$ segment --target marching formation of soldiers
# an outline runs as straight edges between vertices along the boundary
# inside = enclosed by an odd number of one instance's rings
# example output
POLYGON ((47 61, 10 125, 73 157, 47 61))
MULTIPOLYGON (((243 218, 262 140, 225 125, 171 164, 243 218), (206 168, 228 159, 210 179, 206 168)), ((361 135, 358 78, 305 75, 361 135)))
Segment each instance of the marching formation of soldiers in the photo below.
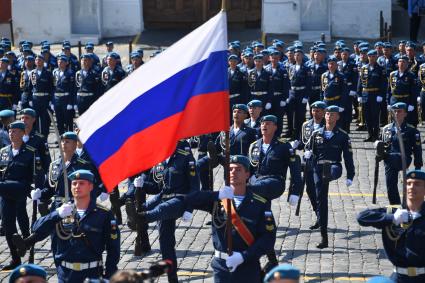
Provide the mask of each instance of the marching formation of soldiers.
POLYGON ((212 214, 211 229, 215 255, 211 263, 215 282, 260 282, 266 273, 279 264, 274 249, 277 230, 270 204, 283 195, 289 168, 289 184, 288 201, 298 214, 305 186, 316 219, 309 228, 320 231, 321 241, 315 246, 319 249, 328 248, 328 205, 329 183, 342 177, 344 160, 346 186, 352 186, 355 172, 350 134, 350 123, 356 118, 359 131, 367 130, 366 142, 375 142, 377 163, 384 162, 389 203, 397 208, 364 211, 358 217, 359 225, 372 226, 382 229, 384 245, 389 259, 394 265, 393 278, 399 282, 422 282, 425 278, 425 252, 422 243, 425 238, 425 206, 423 202, 425 187, 420 133, 416 128, 425 117, 425 54, 417 56, 415 43, 400 41, 397 54, 393 55, 393 45, 388 42, 378 42, 372 47, 365 41, 355 41, 352 52, 342 40, 337 41, 330 55, 325 42, 315 42, 308 55, 304 53, 303 42, 296 41, 285 49, 285 43, 275 39, 269 47, 256 41, 243 49, 239 40, 229 43, 228 70, 230 109, 229 149, 230 160, 226 159, 226 132, 214 133, 179 141, 173 154, 158 165, 127 180, 128 191, 120 196, 117 188, 111 195, 106 193, 97 169, 78 139, 78 129, 74 129, 74 118, 84 113, 97 99, 143 64, 143 49, 133 52, 130 57, 131 64, 124 69, 119 54, 113 51, 113 42, 106 42, 107 55, 101 59, 94 53, 94 44, 86 43, 86 52, 79 59, 71 52, 70 41, 63 41, 61 53, 54 57, 47 42, 42 42, 40 55, 32 52, 32 42, 20 41, 20 54, 16 55, 11 49, 10 41, 3 38, 0 44, 0 117, 2 122, 0 160, 0 212, 3 231, 13 260, 2 270, 12 270, 21 264, 21 258, 29 251, 33 261, 35 244, 49 237, 59 282, 83 282, 85 278, 109 278, 116 271, 120 256, 121 205, 126 207, 128 228, 137 231, 135 253, 149 252, 148 223, 158 221, 160 251, 163 259, 169 261, 168 282, 178 282, 175 232, 177 218, 190 223, 195 208, 212 214), (59 144, 60 157, 51 159, 47 141, 52 124, 59 144), (220 165, 225 167, 226 186, 214 191, 213 169, 220 165), (30 224, 26 206, 27 196, 33 200, 33 216, 30 224), (402 198, 397 187, 399 170, 405 175, 402 198), (98 204, 110 198, 112 211, 98 204), (260 259, 263 255, 269 259, 265 267, 261 268, 260 259), (199 151, 196 159, 191 149, 196 147, 199 151), (405 172, 413 161, 414 171, 405 172), (22 233, 17 234, 16 221, 22 233), (104 263, 102 253, 108 254, 104 263), (227 218, 233 223, 229 229, 227 218))

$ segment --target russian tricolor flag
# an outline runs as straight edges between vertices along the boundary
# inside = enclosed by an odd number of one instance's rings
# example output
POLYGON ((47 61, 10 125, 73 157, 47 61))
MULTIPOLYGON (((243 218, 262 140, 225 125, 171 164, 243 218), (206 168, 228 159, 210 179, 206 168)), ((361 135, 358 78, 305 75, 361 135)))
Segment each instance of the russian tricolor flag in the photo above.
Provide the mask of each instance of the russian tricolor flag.
POLYGON ((214 17, 163 52, 139 68, 128 77, 98 99, 77 121, 80 130, 79 137, 98 168, 105 186, 110 191, 123 180, 153 166, 169 157, 175 149, 178 140, 189 137, 229 129, 229 104, 227 70, 227 24, 226 13, 222 11, 214 17))

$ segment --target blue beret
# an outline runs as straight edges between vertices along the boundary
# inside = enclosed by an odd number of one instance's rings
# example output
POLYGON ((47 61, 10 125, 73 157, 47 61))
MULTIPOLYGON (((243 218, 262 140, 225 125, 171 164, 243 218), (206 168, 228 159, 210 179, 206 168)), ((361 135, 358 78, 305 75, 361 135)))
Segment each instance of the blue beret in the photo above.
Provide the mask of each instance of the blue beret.
POLYGON ((44 48, 42 49, 41 50, 41 54, 48 53, 50 52, 49 49, 44 48))
POLYGON ((348 47, 344 47, 343 49, 342 47, 342 51, 345 52, 350 52, 350 49, 348 47))
POLYGON ((389 42, 385 42, 383 45, 384 48, 392 48, 392 44, 389 42))
POLYGON ((394 281, 386 277, 382 276, 375 276, 368 279, 367 283, 395 283, 394 281))
POLYGON ((371 50, 367 52, 367 55, 370 56, 377 56, 378 54, 376 50, 371 50))
POLYGON ((277 41, 273 43, 274 46, 279 47, 283 47, 284 45, 285 44, 281 41, 277 41))
POLYGON ((360 47, 360 52, 363 53, 367 53, 369 50, 369 48, 367 47, 362 47, 361 49, 360 47))
POLYGON ((315 108, 326 109, 327 106, 325 102, 321 101, 317 101, 313 103, 310 106, 310 108, 315 108))
POLYGON ((37 53, 36 58, 41 59, 44 61, 44 56, 40 54, 38 54, 37 53))
POLYGON ((276 124, 277 124, 277 117, 274 115, 266 115, 262 117, 260 121, 261 122, 271 121, 272 122, 276 124))
POLYGON ((9 283, 14 283, 17 279, 22 277, 25 276, 35 276, 40 277, 44 279, 46 279, 47 275, 46 271, 41 267, 37 265, 33 264, 22 264, 17 267, 11 272, 9 280, 9 283))
POLYGON ((42 49, 46 49, 50 50, 50 44, 46 43, 42 45, 42 49))
POLYGON ((68 62, 68 57, 64 55, 61 55, 60 57, 59 55, 57 59, 63 61, 68 62))
POLYGON ((250 100, 252 101, 248 102, 247 106, 250 107, 262 107, 262 101, 258 100, 250 100))
POLYGON ((78 139, 78 137, 76 133, 74 132, 69 131, 64 133, 63 133, 61 137, 63 139, 69 139, 77 141, 78 139))
POLYGON ((320 43, 316 46, 320 48, 325 48, 326 46, 326 44, 324 43, 320 43))
POLYGON ((230 164, 240 164, 245 167, 245 169, 249 171, 250 169, 250 163, 249 158, 243 155, 233 155, 231 156, 230 157, 230 164))
POLYGON ((293 41, 293 45, 296 46, 303 47, 303 45, 302 41, 298 40, 294 40, 296 41, 293 41))
POLYGON ((19 113, 22 115, 28 115, 34 118, 36 117, 36 111, 34 109, 30 108, 26 108, 24 109, 19 113))
POLYGON ((0 111, 0 118, 4 118, 13 117, 15 116, 15 112, 11 110, 7 109, 0 111))
POLYGON ((31 48, 28 46, 24 46, 22 49, 23 52, 31 52, 31 48))
POLYGON ((313 52, 317 51, 317 47, 316 46, 312 46, 311 48, 310 46, 310 51, 314 51, 313 52))
POLYGON ((294 50, 294 53, 303 53, 303 50, 300 48, 296 47, 294 50))
POLYGON ((245 111, 247 114, 248 112, 248 107, 244 104, 234 104, 232 108, 232 110, 237 109, 245 111))
POLYGON ((409 61, 409 60, 408 56, 404 55, 401 56, 397 59, 400 60, 409 61))
POLYGON ((318 47, 316 51, 317 52, 322 53, 326 53, 326 49, 324 48, 318 47))
POLYGON ((381 41, 379 41, 375 43, 374 46, 375 48, 380 46, 383 47, 384 45, 385 44, 381 41))
POLYGON ((425 182, 425 171, 421 170, 411 170, 406 173, 406 178, 411 179, 417 179, 424 180, 425 182))
POLYGON ((25 130, 25 124, 21 121, 15 121, 11 123, 10 123, 8 127, 10 129, 18 129, 25 130))
POLYGON ((9 59, 6 57, 2 57, 0 60, 2 62, 9 63, 9 59))
POLYGON ((280 265, 275 267, 268 272, 265 277, 263 282, 266 283, 270 282, 276 279, 286 279, 299 280, 300 276, 300 270, 295 267, 289 264, 282 264, 280 265))
POLYGON ((144 54, 144 52, 143 48, 139 47, 141 48, 139 48, 135 51, 138 52, 141 56, 142 58, 144 54))
POLYGON ((228 58, 229 62, 231 60, 238 60, 238 59, 237 55, 233 54, 229 56, 228 58))
POLYGON ((81 169, 71 173, 68 177, 71 181, 76 180, 86 180, 92 183, 93 183, 94 178, 94 174, 91 171, 83 169, 81 169))
POLYGON ((357 40, 355 41, 354 41, 353 45, 358 45, 363 42, 361 40, 357 40))
POLYGON ((254 54, 250 51, 245 51, 243 55, 243 57, 253 57, 254 54))
POLYGON ((92 57, 88 54, 82 54, 80 58, 83 59, 89 59, 92 57))
POLYGON ((327 107, 326 108, 326 112, 338 113, 341 112, 341 108, 335 105, 331 105, 327 107))
POLYGON ((274 48, 271 48, 269 49, 270 55, 280 55, 281 54, 280 51, 274 48))
POLYGON ((391 104, 391 109, 402 109, 407 110, 407 104, 403 102, 398 102, 396 103, 392 105, 391 104))
POLYGON ((68 45, 70 45, 70 41, 68 40, 63 40, 62 44, 63 46, 68 45))
POLYGON ((262 60, 264 56, 262 56, 264 55, 260 53, 261 54, 259 54, 254 55, 254 58, 253 56, 254 60, 262 60))
POLYGON ((399 44, 406 44, 407 41, 405 40, 401 40, 400 39, 399 44))
POLYGON ((61 49, 68 50, 66 49, 71 49, 71 46, 66 44, 62 46, 64 47, 61 49))
POLYGON ((105 45, 107 46, 114 45, 114 43, 112 41, 108 41, 108 43, 107 41, 105 45))
POLYGON ((269 55, 270 53, 271 52, 267 49, 263 49, 261 52, 262 55, 269 55))
POLYGON ((108 57, 110 57, 114 59, 118 59, 121 57, 115 52, 110 52, 108 55, 108 57))
POLYGON ((331 62, 336 62, 339 60, 334 56, 330 56, 327 61, 328 63, 331 62))
POLYGON ((255 47, 264 48, 264 44, 263 44, 259 42, 258 42, 253 46, 255 47))
POLYGON ((416 48, 416 44, 414 42, 410 41, 406 43, 406 47, 410 47, 414 49, 416 48))
POLYGON ((369 43, 364 41, 363 41, 357 46, 360 48, 365 47, 369 48, 369 43))
POLYGON ((295 48, 294 46, 288 46, 286 49, 287 52, 294 52, 295 48))
POLYGON ((141 58, 141 56, 139 52, 135 51, 131 53, 131 58, 141 58))

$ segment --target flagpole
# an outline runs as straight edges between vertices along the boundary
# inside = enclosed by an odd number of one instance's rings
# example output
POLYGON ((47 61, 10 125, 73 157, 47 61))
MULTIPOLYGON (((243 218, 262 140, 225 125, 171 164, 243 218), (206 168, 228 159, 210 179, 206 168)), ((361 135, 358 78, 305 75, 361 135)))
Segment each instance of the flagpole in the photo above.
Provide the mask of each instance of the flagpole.
POLYGON ((227 1, 226 0, 222 0, 222 5, 221 9, 222 11, 226 11, 226 3, 227 1))

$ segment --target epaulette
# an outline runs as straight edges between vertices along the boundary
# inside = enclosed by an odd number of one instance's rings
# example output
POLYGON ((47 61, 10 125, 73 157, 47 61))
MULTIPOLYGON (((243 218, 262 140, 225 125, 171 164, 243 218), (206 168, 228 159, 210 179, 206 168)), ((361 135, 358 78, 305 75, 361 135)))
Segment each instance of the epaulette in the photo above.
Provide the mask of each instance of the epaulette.
POLYGON ((37 150, 33 147, 29 145, 26 145, 26 148, 31 151, 34 152, 37 150))
POLYGON ((286 138, 280 137, 282 138, 278 138, 277 140, 282 143, 288 143, 290 140, 287 138, 286 138))
POLYGON ((177 149, 177 153, 184 155, 184 156, 188 156, 189 154, 190 153, 182 149, 177 149))
POLYGON ((44 138, 44 135, 40 133, 36 132, 35 135, 36 136, 41 137, 39 138, 44 138))
POLYGON ((83 164, 88 164, 88 160, 87 162, 86 160, 81 158, 77 158, 77 161, 83 164))
POLYGON ((250 144, 250 147, 257 143, 258 140, 255 141, 250 144))
POLYGON ((96 203, 96 207, 102 210, 106 211, 110 211, 108 208, 100 204, 96 203))
POLYGON ((410 128, 415 128, 416 129, 414 126, 408 123, 406 123, 406 126, 410 128))
POLYGON ((253 193, 253 199, 254 199, 262 203, 266 203, 267 201, 266 199, 259 195, 255 193, 253 193))
POLYGON ((346 131, 340 128, 338 128, 338 130, 345 134, 348 134, 346 131))

